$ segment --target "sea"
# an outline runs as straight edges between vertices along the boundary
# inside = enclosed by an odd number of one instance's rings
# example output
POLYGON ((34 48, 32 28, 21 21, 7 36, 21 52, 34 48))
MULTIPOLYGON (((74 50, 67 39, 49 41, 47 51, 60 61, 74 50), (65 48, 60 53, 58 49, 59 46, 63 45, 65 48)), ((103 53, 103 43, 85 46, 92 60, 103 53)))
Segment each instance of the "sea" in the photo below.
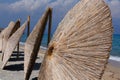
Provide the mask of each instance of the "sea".
MULTIPOLYGON (((112 48, 110 54, 110 60, 119 61, 120 63, 120 34, 113 34, 112 48)), ((43 49, 47 49, 47 39, 48 35, 46 34, 44 34, 43 39, 41 45, 42 50, 43 49)), ((24 34, 21 39, 21 42, 19 43, 24 44, 25 42, 27 37, 26 34, 24 34)), ((51 34, 51 36, 52 36, 52 35, 51 34)))
POLYGON ((119 61, 120 63, 120 34, 115 34, 113 35, 112 48, 110 54, 111 54, 110 59, 112 60, 119 61))

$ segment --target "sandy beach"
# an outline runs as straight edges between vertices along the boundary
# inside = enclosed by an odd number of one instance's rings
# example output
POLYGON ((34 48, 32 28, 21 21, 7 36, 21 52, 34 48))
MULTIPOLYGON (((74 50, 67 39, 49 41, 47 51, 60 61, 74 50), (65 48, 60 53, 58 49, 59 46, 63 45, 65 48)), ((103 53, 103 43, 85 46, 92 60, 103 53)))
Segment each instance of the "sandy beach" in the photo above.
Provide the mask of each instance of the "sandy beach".
MULTIPOLYGON (((24 54, 22 53, 19 54, 19 59, 17 59, 17 57, 15 56, 17 56, 15 52, 11 57, 4 70, 1 70, 0 68, 0 80, 24 80, 24 54)), ((39 55, 38 55, 34 68, 30 78, 30 80, 38 80, 36 78, 38 75, 40 66, 43 59, 43 54, 39 55)), ((0 54, 0 59, 1 57, 1 52, 0 54)), ((0 61, 0 66, 2 64, 0 61)))
POLYGON ((120 80, 120 62, 115 61, 111 60, 109 60, 108 64, 103 76, 102 80, 120 80))
MULTIPOLYGON (((11 58, 7 64, 4 70, 0 70, 0 80, 24 80, 24 73, 23 69, 24 65, 24 55, 25 54, 21 53, 18 60, 16 57, 16 53, 14 53, 11 57, 11 58)), ((102 79, 103 80, 120 80, 120 62, 115 61, 111 60, 109 60, 109 61, 103 76, 102 79)), ((37 80, 38 75, 40 66, 44 56, 45 50, 42 50, 42 48, 39 52, 39 54, 34 67, 33 71, 31 75, 30 80, 37 80)), ((20 46, 20 51, 21 51, 25 50, 22 48, 25 46, 20 46)), ((1 57, 1 52, 0 54, 0 59, 1 57)))

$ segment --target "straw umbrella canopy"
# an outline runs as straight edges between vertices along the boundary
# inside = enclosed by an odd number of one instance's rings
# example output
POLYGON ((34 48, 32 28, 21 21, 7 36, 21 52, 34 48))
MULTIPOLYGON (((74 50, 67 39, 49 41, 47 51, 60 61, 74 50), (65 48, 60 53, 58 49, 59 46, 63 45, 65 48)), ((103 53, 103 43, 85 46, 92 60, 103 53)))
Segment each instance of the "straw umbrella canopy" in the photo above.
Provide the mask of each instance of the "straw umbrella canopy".
POLYGON ((2 32, 0 33, 0 51, 2 51, 2 47, 3 47, 3 41, 6 42, 6 40, 8 40, 9 37, 12 31, 12 29, 14 28, 15 25, 15 23, 12 21, 9 23, 8 27, 3 30, 2 30, 2 32), (3 39, 5 37, 5 39, 3 39), (5 41, 4 41, 5 40, 5 41))
POLYGON ((18 20, 18 22, 17 20, 15 24, 12 20, 9 24, 8 27, 3 30, 2 31, 0 34, 0 50, 4 51, 7 41, 12 34, 20 27, 20 20, 18 20))
POLYGON ((14 32, 15 34, 15 32, 20 26, 20 20, 17 20, 16 23, 15 23, 11 21, 7 28, 4 29, 1 34, 1 41, 0 39, 2 46, 1 44, 2 50, 2 57, 3 59, 5 48, 6 50, 6 47, 8 40, 12 35, 14 32))
POLYGON ((100 80, 105 69, 106 64, 109 57, 109 53, 111 48, 112 38, 112 34, 113 32, 111 15, 110 11, 108 7, 103 0, 82 0, 76 4, 67 14, 59 25, 52 40, 49 45, 49 47, 47 51, 41 66, 39 74, 38 80, 100 80))
POLYGON ((26 27, 27 23, 27 21, 13 34, 10 38, 9 37, 7 44, 6 43, 6 48, 4 52, 3 61, 3 65, 2 63, 1 69, 4 69, 5 66, 13 52, 13 51, 18 43, 26 27))
POLYGON ((30 34, 25 43, 25 49, 24 53, 25 51, 24 64, 24 76, 25 80, 29 80, 30 76, 34 66, 36 58, 37 58, 38 53, 41 43, 44 31, 45 31, 45 27, 47 23, 47 21, 49 17, 49 13, 53 12, 52 11, 52 9, 50 8, 48 8, 45 13, 44 15, 43 13, 43 15, 35 26, 33 30, 30 34))

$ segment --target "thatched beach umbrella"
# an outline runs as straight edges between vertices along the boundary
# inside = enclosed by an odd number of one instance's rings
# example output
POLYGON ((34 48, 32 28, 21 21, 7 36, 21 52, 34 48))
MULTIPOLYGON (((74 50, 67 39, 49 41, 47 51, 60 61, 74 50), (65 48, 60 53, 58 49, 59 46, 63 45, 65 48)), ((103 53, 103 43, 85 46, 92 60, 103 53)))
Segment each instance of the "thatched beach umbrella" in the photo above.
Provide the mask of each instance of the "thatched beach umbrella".
POLYGON ((40 69, 39 76, 38 80, 100 80, 105 69, 109 55, 110 49, 111 49, 112 37, 113 30, 112 26, 112 22, 111 15, 110 11, 108 7, 104 2, 103 0, 82 0, 76 4, 67 14, 60 24, 59 25, 53 38, 49 45, 48 51, 47 52, 44 58, 42 65, 40 69))
POLYGON ((3 61, 3 63, 1 67, 3 69, 5 66, 11 55, 12 55, 13 51, 17 45, 26 27, 27 23, 26 21, 13 35, 9 38, 7 43, 6 48, 4 52, 3 61))
POLYGON ((5 49, 6 49, 7 42, 8 40, 11 36, 20 26, 20 20, 16 21, 16 23, 12 22, 11 21, 7 28, 4 29, 1 34, 2 38, 1 37, 2 49, 2 57, 3 59, 5 49))
POLYGON ((3 44, 3 40, 4 36, 8 38, 6 39, 8 39, 10 35, 12 30, 14 27, 15 23, 12 21, 11 21, 8 26, 8 27, 3 30, 2 31, 0 34, 0 51, 2 51, 3 44))
POLYGON ((27 39, 25 43, 25 50, 24 65, 24 74, 25 80, 29 80, 29 78, 33 69, 35 62, 35 61, 37 57, 38 52, 40 47, 43 35, 43 32, 44 34, 46 24, 49 17, 49 12, 50 14, 52 10, 50 9, 52 8, 48 8, 44 15, 43 15, 36 25, 31 33, 27 39))

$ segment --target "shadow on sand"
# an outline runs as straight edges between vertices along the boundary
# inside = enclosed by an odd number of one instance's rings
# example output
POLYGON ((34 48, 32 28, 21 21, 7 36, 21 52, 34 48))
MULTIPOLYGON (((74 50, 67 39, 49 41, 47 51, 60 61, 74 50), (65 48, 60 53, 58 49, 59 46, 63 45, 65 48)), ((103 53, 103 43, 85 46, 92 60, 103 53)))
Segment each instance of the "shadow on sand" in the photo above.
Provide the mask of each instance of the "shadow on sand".
MULTIPOLYGON (((24 70, 24 55, 23 56, 22 53, 18 59, 15 57, 10 58, 9 60, 10 64, 11 62, 12 64, 5 66, 4 70, 15 71, 19 71, 24 70)), ((33 70, 39 70, 39 69, 41 65, 41 63, 35 63, 34 66, 33 70)), ((16 56, 16 54, 15 54, 11 56, 16 56)))
MULTIPOLYGON (((16 64, 12 65, 14 64, 5 66, 4 70, 13 71, 19 71, 24 70, 24 64, 22 63, 20 64, 16 64)), ((33 70, 39 70, 40 66, 41 66, 41 63, 35 63, 33 70)))
MULTIPOLYGON (((13 71, 19 71, 24 70, 24 64, 23 63, 19 64, 9 65, 5 66, 4 70, 13 71)), ((35 63, 33 70, 39 70, 39 69, 41 65, 41 63, 35 63)))
POLYGON ((21 61, 24 61, 24 57, 18 57, 20 58, 15 57, 17 58, 11 58, 10 57, 9 62, 21 61))
POLYGON ((36 78, 32 78, 32 80, 38 80, 38 77, 34 77, 36 78))

